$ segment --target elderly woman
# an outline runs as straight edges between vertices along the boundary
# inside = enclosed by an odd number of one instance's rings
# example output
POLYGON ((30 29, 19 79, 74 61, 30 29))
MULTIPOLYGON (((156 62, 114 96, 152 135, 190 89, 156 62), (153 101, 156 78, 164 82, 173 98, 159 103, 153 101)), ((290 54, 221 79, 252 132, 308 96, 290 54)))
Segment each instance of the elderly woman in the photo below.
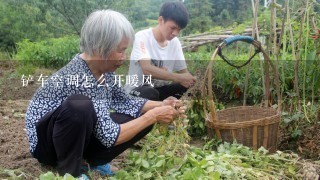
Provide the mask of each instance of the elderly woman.
POLYGON ((103 166, 113 159, 147 134, 155 123, 171 123, 176 116, 180 115, 184 116, 184 108, 179 100, 167 99, 161 102, 153 101, 127 95, 122 88, 116 85, 114 71, 121 66, 125 59, 125 50, 133 42, 134 32, 132 26, 122 14, 109 10, 100 10, 92 13, 85 22, 82 28, 80 46, 82 53, 77 55, 65 66, 50 77, 43 86, 38 89, 31 101, 27 111, 26 124, 31 153, 41 163, 56 166, 60 174, 70 173, 74 176, 79 176, 82 164, 84 160, 89 163, 92 169, 96 169, 103 173, 108 173, 108 166, 103 166))

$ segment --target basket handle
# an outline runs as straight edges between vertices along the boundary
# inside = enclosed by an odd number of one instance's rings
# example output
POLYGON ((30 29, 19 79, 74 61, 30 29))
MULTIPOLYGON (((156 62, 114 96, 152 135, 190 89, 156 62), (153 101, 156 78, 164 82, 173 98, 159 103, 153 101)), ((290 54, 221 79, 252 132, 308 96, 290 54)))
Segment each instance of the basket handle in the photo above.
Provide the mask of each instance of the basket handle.
POLYGON ((246 42, 251 44, 252 42, 253 44, 254 38, 250 36, 241 36, 237 35, 237 36, 230 37, 224 40, 224 42, 226 45, 227 46, 233 43, 233 42, 240 41, 246 42))
POLYGON ((203 100, 203 108, 206 115, 208 111, 207 110, 208 107, 206 97, 205 95, 208 94, 209 98, 209 102, 208 100, 211 117, 212 121, 217 121, 217 117, 216 114, 214 101, 212 87, 212 71, 214 59, 217 56, 219 49, 217 48, 212 55, 205 73, 204 81, 208 80, 206 81, 208 82, 207 87, 208 87, 207 89, 205 83, 204 83, 202 88, 203 100))
POLYGON ((253 44, 255 41, 252 37, 248 36, 241 36, 237 35, 237 36, 230 37, 224 40, 216 49, 212 55, 206 71, 204 81, 206 81, 207 79, 208 85, 207 83, 208 88, 207 89, 204 83, 202 90, 203 98, 203 104, 204 112, 207 113, 207 109, 209 104, 209 107, 211 115, 212 122, 213 122, 217 121, 217 117, 216 113, 214 100, 213 96, 212 85, 212 73, 213 63, 215 58, 219 53, 221 49, 222 48, 231 44, 234 42, 238 41, 242 41, 253 44), (205 96, 205 94, 208 94, 209 98, 208 104, 207 103, 205 96))
MULTIPOLYGON (((203 104, 204 111, 207 115, 208 110, 207 112, 208 105, 210 110, 212 122, 217 121, 217 119, 214 102, 212 87, 212 73, 213 63, 216 56, 218 55, 219 49, 232 43, 236 41, 245 41, 245 42, 253 44, 255 46, 260 49, 263 54, 265 62, 270 65, 274 73, 275 84, 277 91, 277 95, 279 98, 278 103, 278 107, 279 105, 278 111, 281 112, 281 97, 279 93, 280 91, 280 81, 278 69, 276 67, 272 62, 270 58, 266 52, 261 48, 261 46, 260 42, 253 39, 252 37, 248 36, 236 36, 225 39, 219 46, 218 46, 212 55, 205 73, 204 81, 208 81, 207 88, 205 84, 202 86, 202 90, 203 104), (209 100, 207 104, 206 96, 206 93, 209 97, 209 100)), ((269 91, 270 81, 270 77, 269 68, 266 68, 265 81, 266 88, 265 97, 265 106, 268 106, 268 98, 270 93, 269 91)), ((268 65, 265 66, 268 67, 268 65)))

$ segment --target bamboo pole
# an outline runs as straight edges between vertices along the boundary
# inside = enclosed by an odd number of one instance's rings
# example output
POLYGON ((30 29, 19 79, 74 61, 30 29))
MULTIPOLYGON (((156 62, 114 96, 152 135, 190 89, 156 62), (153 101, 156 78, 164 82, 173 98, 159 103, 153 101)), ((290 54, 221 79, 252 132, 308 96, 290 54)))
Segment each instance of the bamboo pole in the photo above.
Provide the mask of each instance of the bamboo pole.
MULTIPOLYGON (((265 74, 263 66, 263 64, 265 61, 264 56, 260 53, 259 52, 260 67, 261 69, 262 79, 263 93, 266 94, 266 88, 264 74, 265 74)), ((260 43, 260 41, 259 29, 258 24, 257 17, 258 13, 256 13, 255 16, 255 27, 257 39, 260 43)), ((255 6, 256 12, 257 12, 259 8, 259 0, 256 0, 256 8, 255 6)), ((264 104, 267 105, 267 99, 263 100, 265 101, 264 104)))
POLYGON ((299 75, 298 77, 299 71, 299 61, 296 55, 296 49, 295 42, 293 36, 293 31, 292 27, 290 14, 289 9, 288 7, 287 9, 287 20, 289 28, 290 35, 290 39, 292 48, 292 54, 294 62, 294 88, 296 93, 296 97, 298 100, 298 110, 301 111, 301 102, 300 98, 299 83, 299 75))
MULTIPOLYGON (((246 72, 245 85, 244 89, 243 106, 246 106, 247 94, 248 89, 249 73, 250 75, 251 62, 250 62, 247 67, 246 72)), ((256 28, 255 24, 256 18, 256 13, 257 11, 255 7, 256 7, 254 3, 254 0, 251 0, 253 14, 254 18, 252 26, 252 35, 251 35, 254 39, 255 32, 255 28, 256 28)), ((253 49, 251 45, 250 47, 250 57, 252 54, 252 49, 253 49)))
POLYGON ((276 18, 276 13, 277 13, 275 5, 277 4, 277 2, 276 0, 272 0, 272 2, 274 5, 273 7, 272 5, 271 21, 272 21, 271 25, 273 25, 269 28, 271 28, 271 33, 273 36, 273 49, 275 56, 274 54, 275 62, 273 70, 274 68, 274 70, 276 82, 276 90, 278 101, 278 112, 281 112, 282 110, 282 103, 281 90, 279 82, 278 83, 279 77, 279 68, 278 70, 279 64, 278 66, 279 62, 277 61, 279 61, 276 54, 277 44, 277 35, 276 18))
POLYGON ((305 62, 304 63, 304 70, 303 87, 303 102, 304 114, 308 122, 310 123, 310 121, 308 117, 308 113, 306 107, 306 82, 307 70, 306 63, 307 59, 308 45, 308 36, 310 31, 309 30, 309 10, 310 12, 309 4, 309 0, 307 0, 306 3, 306 11, 305 16, 307 32, 306 34, 307 34, 305 41, 304 55, 305 62))
MULTIPOLYGON (((319 43, 317 40, 315 44, 314 43, 315 47, 316 53, 318 60, 318 65, 320 65, 320 54, 319 50, 320 48, 319 43)), ((312 25, 315 33, 316 32, 317 32, 318 29, 317 28, 315 20, 315 18, 313 15, 312 21, 312 25)))
MULTIPOLYGON (((285 0, 285 6, 284 15, 282 21, 281 27, 281 31, 279 35, 279 42, 278 44, 274 44, 276 45, 275 52, 275 56, 277 60, 278 61, 276 63, 279 68, 281 65, 282 69, 281 67, 282 74, 284 74, 284 70, 285 68, 283 67, 284 65, 282 60, 282 63, 280 63, 279 55, 280 53, 280 48, 283 42, 283 37, 285 25, 286 18, 287 12, 286 7, 287 9, 287 6, 288 0, 285 0)), ((282 92, 281 89, 284 90, 285 83, 284 82, 282 86, 279 87, 281 87, 279 91, 280 91, 280 97, 278 97, 278 105, 279 103, 279 99, 282 99, 283 94, 283 90, 282 92)), ((275 33, 275 36, 277 36, 277 33, 275 33)), ((280 102, 281 104, 283 103, 281 102, 280 102)), ((285 41, 284 43, 286 43, 285 41)))

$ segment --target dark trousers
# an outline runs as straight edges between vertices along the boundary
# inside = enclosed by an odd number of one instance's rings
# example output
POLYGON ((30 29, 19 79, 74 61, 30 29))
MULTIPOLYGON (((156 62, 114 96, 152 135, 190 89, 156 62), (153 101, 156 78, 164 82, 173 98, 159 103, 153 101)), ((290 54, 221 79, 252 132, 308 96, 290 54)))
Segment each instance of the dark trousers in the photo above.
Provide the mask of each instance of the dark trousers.
POLYGON ((188 89, 181 85, 177 83, 171 83, 173 84, 166 85, 159 87, 143 86, 135 88, 130 92, 130 94, 148 99, 148 100, 161 101, 171 96, 175 97, 178 99, 182 98, 181 97, 188 89))
MULTIPOLYGON (((119 145, 108 148, 101 144, 99 140, 94 137, 94 128, 97 122, 97 118, 92 101, 88 97, 81 95, 72 95, 65 100, 58 108, 48 113, 37 123, 36 127, 38 142, 35 150, 33 154, 36 159, 41 163, 49 165, 56 166, 59 174, 63 175, 67 172, 76 177, 80 175, 80 170, 84 158, 91 166, 102 165, 109 162, 142 138, 151 131, 152 126, 150 126, 139 133, 130 140, 119 145)), ((132 117, 124 114, 112 113, 111 116, 112 120, 119 124, 125 123, 134 119, 132 117)))

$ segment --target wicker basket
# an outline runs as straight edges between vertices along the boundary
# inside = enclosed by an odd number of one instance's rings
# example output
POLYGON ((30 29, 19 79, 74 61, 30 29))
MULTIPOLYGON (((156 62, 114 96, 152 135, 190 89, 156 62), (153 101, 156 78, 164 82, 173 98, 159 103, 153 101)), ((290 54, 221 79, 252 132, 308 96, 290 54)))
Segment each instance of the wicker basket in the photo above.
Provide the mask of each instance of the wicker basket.
MULTIPOLYGON (((268 102, 269 92, 265 89, 265 98, 264 107, 241 106, 230 108, 216 112, 213 99, 212 84, 212 67, 214 58, 218 54, 222 47, 226 46, 236 41, 242 41, 253 44, 255 46, 264 54, 264 58, 271 64, 270 58, 267 55, 262 49, 260 43, 247 36, 240 36, 225 40, 216 50, 212 56, 204 78, 207 83, 203 88, 203 94, 209 96, 203 96, 204 108, 206 115, 206 124, 209 137, 215 136, 223 141, 232 142, 236 140, 237 142, 250 147, 256 150, 262 146, 271 152, 275 152, 277 148, 278 130, 280 118, 279 112, 270 107, 266 107, 271 103, 268 102), (207 112, 209 108, 210 112, 207 112)), ((278 74, 277 69, 273 67, 277 89, 279 84, 278 74)), ((270 83, 270 79, 265 77, 265 83, 266 83, 270 83)), ((270 85, 269 84, 265 84, 265 87, 269 89, 270 85)), ((267 68, 266 73, 268 77, 269 73, 267 68)))
POLYGON ((238 107, 230 108, 217 112, 217 117, 218 121, 213 122, 211 118, 206 118, 206 124, 209 136, 209 137, 213 137, 214 133, 220 139, 224 141, 231 142, 235 140, 239 143, 252 148, 256 150, 257 149, 262 146, 271 152, 275 152, 277 148, 277 142, 278 128, 280 119, 280 115, 272 108, 255 107, 247 106, 240 106, 238 107))

